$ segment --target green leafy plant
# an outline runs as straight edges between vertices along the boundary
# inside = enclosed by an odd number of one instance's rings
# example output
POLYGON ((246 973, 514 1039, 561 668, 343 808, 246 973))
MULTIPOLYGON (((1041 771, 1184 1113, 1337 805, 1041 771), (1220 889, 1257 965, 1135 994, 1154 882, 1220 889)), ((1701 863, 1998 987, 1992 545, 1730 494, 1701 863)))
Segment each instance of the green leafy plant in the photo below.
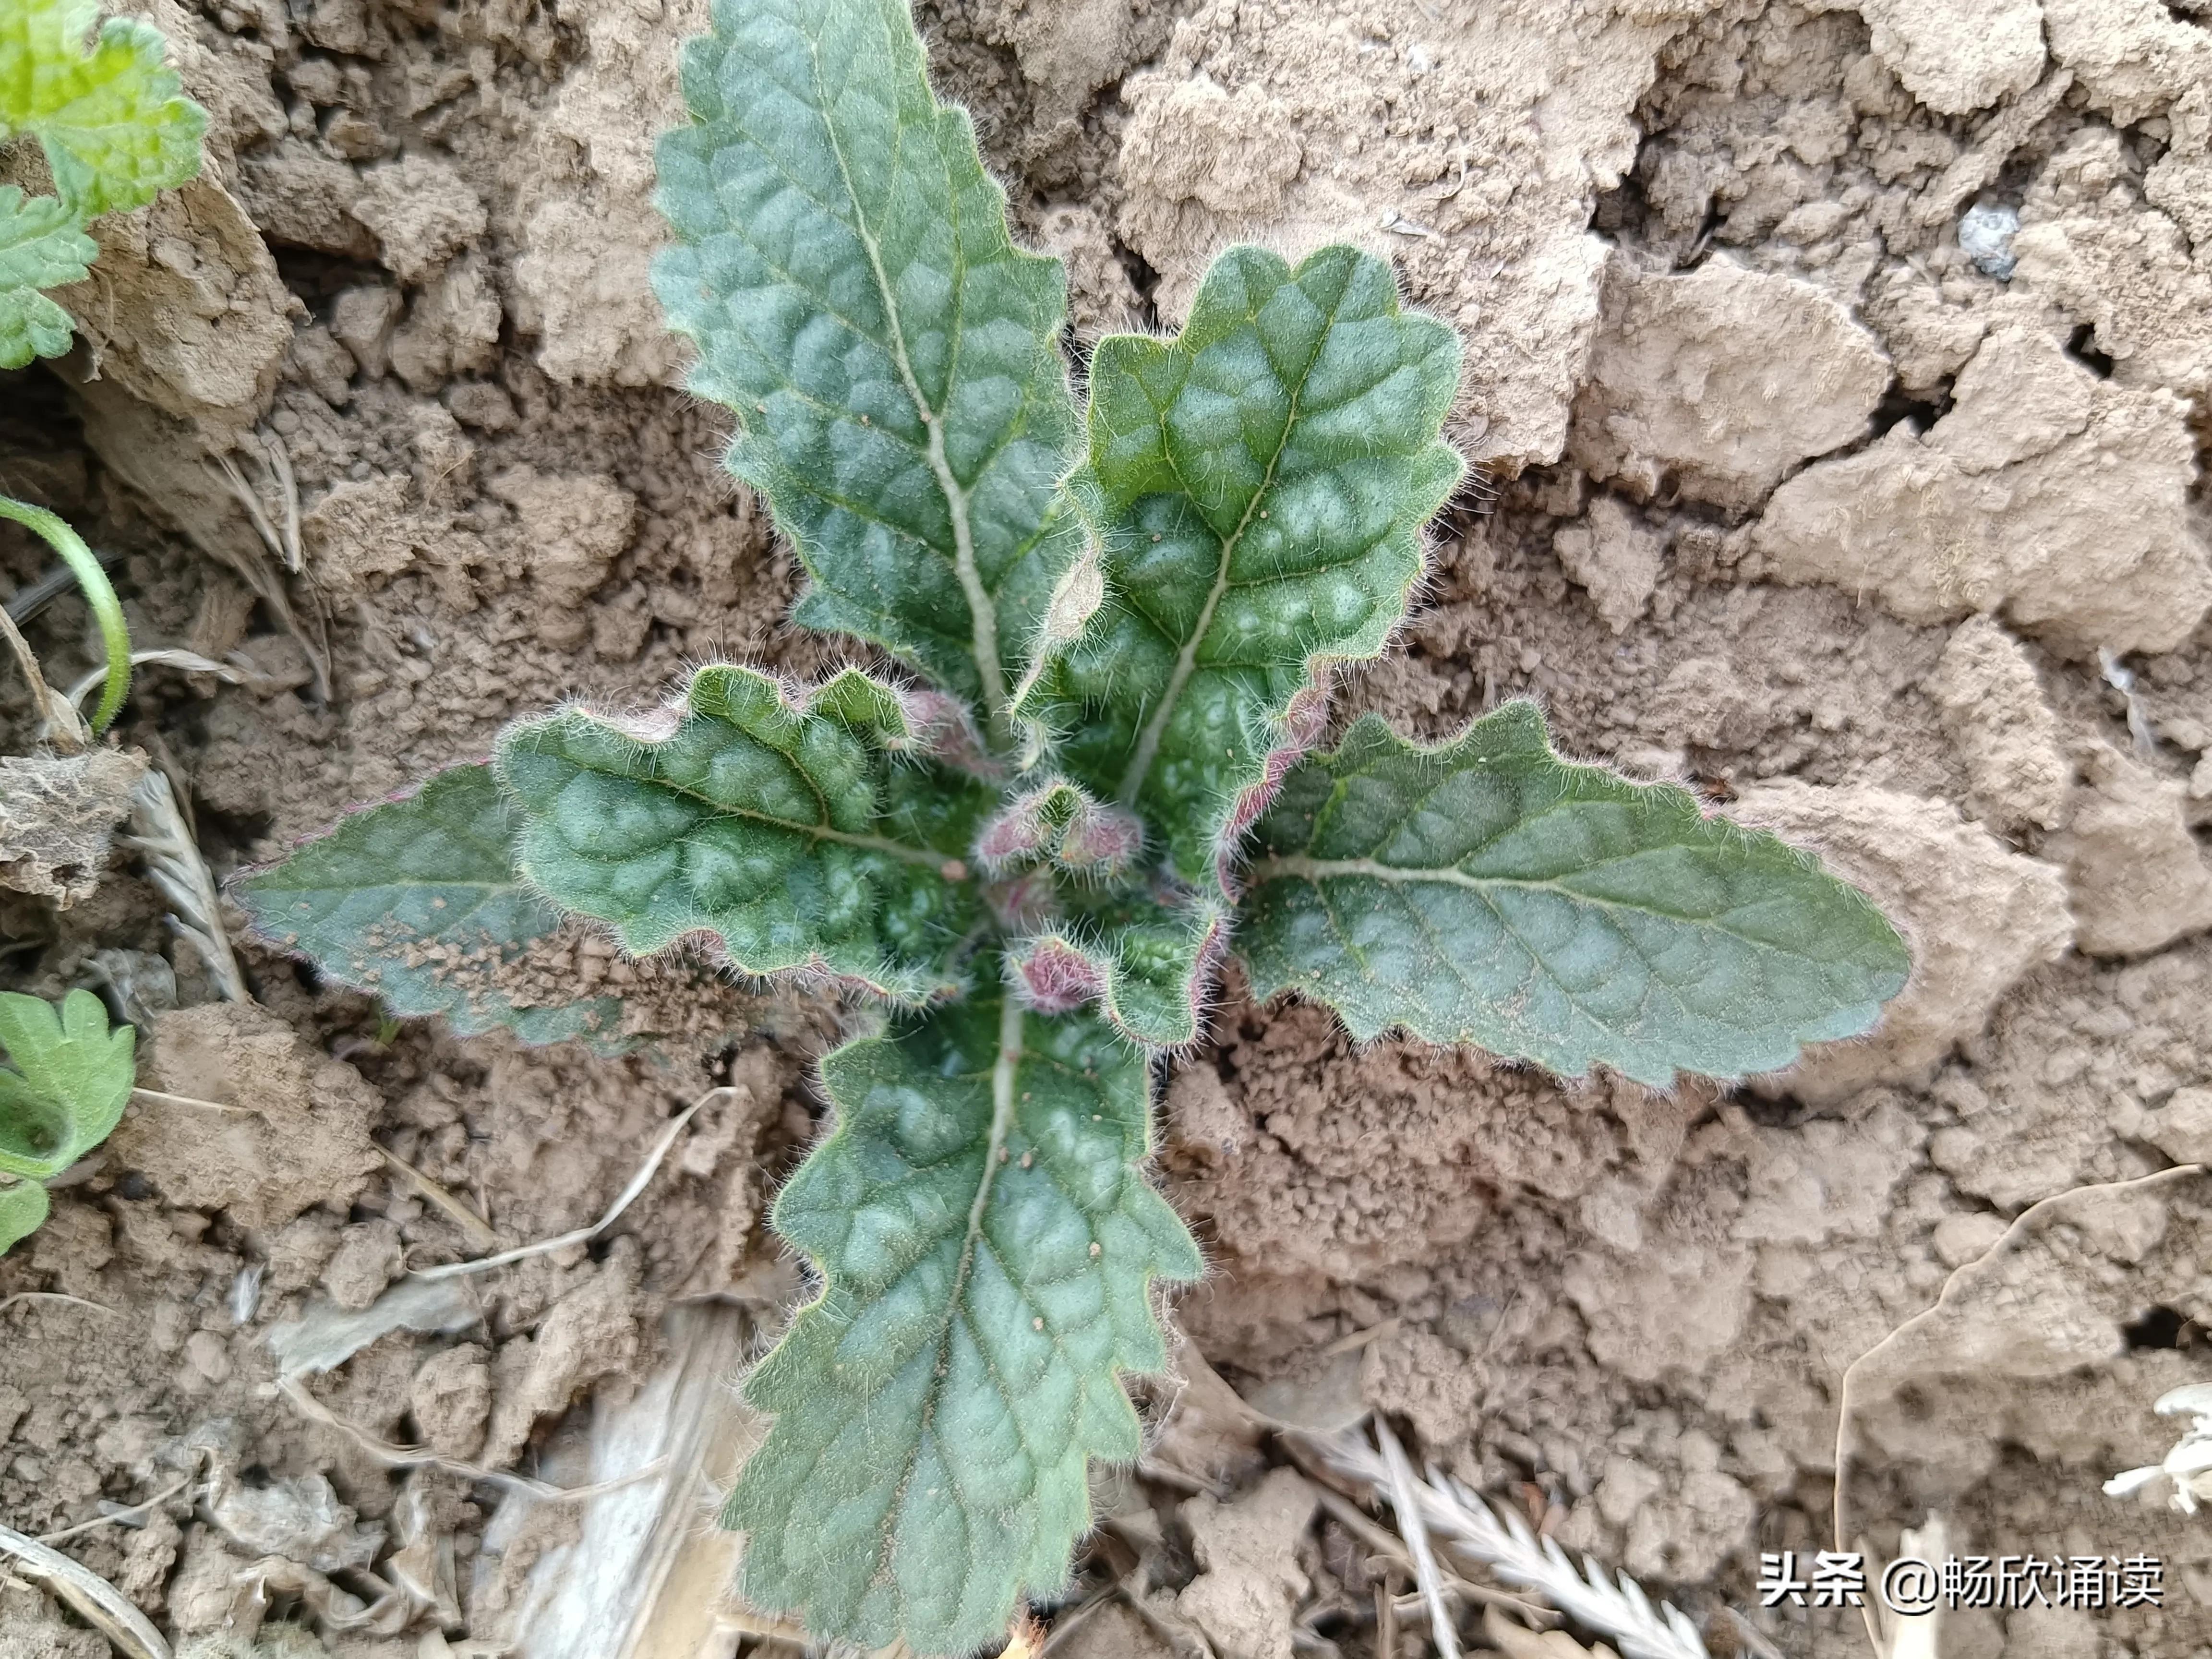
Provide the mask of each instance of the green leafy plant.
POLYGON ((109 19, 94 36, 97 0, 11 0, 0 12, 0 144, 19 135, 34 136, 42 149, 56 194, 27 197, 17 185, 0 185, 0 369, 67 351, 73 329, 68 314, 44 290, 87 280, 99 249, 84 228, 100 215, 138 208, 198 173, 207 116, 198 106, 180 94, 178 77, 163 63, 167 42, 151 25, 136 19, 109 19))
POLYGON ((511 726, 491 759, 368 811, 237 890, 258 925, 347 983, 401 987, 408 1012, 449 1006, 429 965, 451 949, 511 954, 552 914, 594 917, 637 954, 702 940, 738 973, 827 979, 890 1011, 882 1034, 847 1043, 822 1064, 834 1127, 777 1198, 773 1224, 818 1267, 822 1286, 746 1386, 774 1423, 723 1511, 749 1534, 744 1591, 830 1638, 962 1653, 1001 1635, 1020 1597, 1054 1594, 1088 1518, 1088 1463, 1135 1456, 1139 1428, 1120 1376, 1164 1363, 1155 1286, 1200 1273, 1195 1243, 1144 1176, 1157 1057, 1200 1038, 1216 963, 1233 948, 1263 994, 1294 990, 1338 1008, 1353 1033, 1473 1042, 1572 1075, 1601 1065, 1653 1084, 1787 1065, 1804 1042, 1865 1031, 1906 977, 1905 946, 1867 899, 1774 839, 1706 817, 1689 794, 1560 761, 1532 706, 1510 703, 1433 750, 1366 719, 1322 754, 1332 666, 1383 652, 1423 568, 1423 528, 1462 476, 1442 430, 1457 391, 1459 343, 1443 324, 1403 307, 1387 265, 1341 246, 1299 262, 1236 247, 1213 264, 1177 337, 1102 341, 1079 416, 1060 351, 1066 289, 1059 264, 1015 247, 964 112, 936 101, 904 0, 722 0, 682 62, 692 124, 661 142, 661 203, 678 239, 655 268, 664 307, 698 350, 692 386, 736 414, 729 465, 764 497, 811 578, 797 618, 876 646, 903 672, 848 669, 817 687, 717 664, 642 715, 572 708, 511 726), (458 887, 441 862, 457 836, 477 849, 458 887), (488 906, 477 896, 522 888, 545 908, 488 906), (489 854, 511 846, 511 886, 489 854))
POLYGON ((95 994, 80 989, 69 993, 58 1006, 35 997, 0 992, 0 1044, 10 1063, 0 1066, 0 1253, 39 1227, 49 1211, 44 1182, 63 1172, 99 1145, 113 1130, 131 1096, 135 1075, 135 1030, 127 1025, 111 1030, 106 1009, 95 994))

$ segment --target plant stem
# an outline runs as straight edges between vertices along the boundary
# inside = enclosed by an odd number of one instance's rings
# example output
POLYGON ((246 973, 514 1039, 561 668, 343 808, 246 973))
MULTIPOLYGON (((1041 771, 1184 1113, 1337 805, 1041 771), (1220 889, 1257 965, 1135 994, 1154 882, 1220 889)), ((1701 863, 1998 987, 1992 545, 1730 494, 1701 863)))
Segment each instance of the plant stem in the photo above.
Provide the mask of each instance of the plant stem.
POLYGON ((107 658, 106 685, 89 725, 94 733, 105 730, 115 718, 128 691, 131 672, 130 640, 119 601, 104 570, 86 544, 65 522, 50 511, 0 495, 0 518, 20 523, 46 541, 70 568, 83 591, 99 626, 107 658))

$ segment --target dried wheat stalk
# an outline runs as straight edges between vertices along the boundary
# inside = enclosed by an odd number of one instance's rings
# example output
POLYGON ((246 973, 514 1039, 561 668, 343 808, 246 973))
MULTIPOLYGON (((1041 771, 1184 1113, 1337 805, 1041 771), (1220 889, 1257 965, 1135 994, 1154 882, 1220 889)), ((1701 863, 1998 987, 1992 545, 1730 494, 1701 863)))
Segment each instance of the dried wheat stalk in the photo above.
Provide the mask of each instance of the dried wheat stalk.
POLYGON ((251 1000, 220 918, 219 901, 214 880, 181 814, 167 776, 158 767, 150 768, 131 793, 132 832, 126 842, 147 860, 149 878, 172 907, 172 925, 201 957, 222 998, 236 1003, 251 1000))
MULTIPOLYGON (((1689 1618, 1668 1602, 1654 1603, 1634 1581, 1585 1557, 1580 1571, 1556 1540, 1538 1538, 1522 1517, 1484 1498, 1431 1464, 1426 1479, 1408 1482, 1420 1523, 1448 1548, 1485 1565, 1505 1581, 1536 1591, 1573 1620, 1613 1638, 1624 1659, 1710 1659, 1701 1637, 1689 1618)), ((1391 1498, 1396 1487, 1387 1457, 1364 1440, 1347 1437, 1314 1443, 1330 1466, 1391 1498)))

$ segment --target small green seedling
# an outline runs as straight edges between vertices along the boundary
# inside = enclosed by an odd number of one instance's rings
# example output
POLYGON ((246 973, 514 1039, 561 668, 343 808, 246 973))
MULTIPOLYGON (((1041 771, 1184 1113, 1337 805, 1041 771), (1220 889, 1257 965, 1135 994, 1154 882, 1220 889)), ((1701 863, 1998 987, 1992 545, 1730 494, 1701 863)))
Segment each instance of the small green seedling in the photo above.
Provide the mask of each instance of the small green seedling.
POLYGON ((76 989, 58 1006, 36 997, 0 992, 0 1044, 10 1063, 0 1066, 0 1254, 36 1229, 49 1212, 44 1182, 61 1173, 92 1151, 112 1131, 131 1097, 134 1081, 135 1030, 127 1025, 111 1030, 106 1009, 95 994, 76 989))
POLYGON ((36 356, 56 357, 69 349, 73 328, 68 313, 43 290, 86 281, 99 249, 84 228, 100 215, 139 208, 198 173, 206 112, 180 94, 178 76, 164 64, 167 41, 151 25, 136 19, 109 19, 94 36, 97 0, 9 0, 0 7, 0 144, 25 133, 39 139, 56 194, 29 196, 15 185, 0 185, 0 368, 20 368, 36 356))
POLYGON ((722 1512, 748 1534, 743 1591, 829 1639, 962 1654, 1002 1636, 1019 1599, 1058 1593, 1089 1516, 1089 1465, 1137 1456, 1140 1428, 1120 1376, 1164 1364, 1156 1284, 1199 1276, 1196 1244, 1144 1175, 1158 1056, 1200 1041, 1217 963, 1234 949, 1261 995, 1294 990, 1335 1007, 1358 1037, 1397 1029, 1580 1075, 1599 1065, 1663 1087, 1682 1069, 1730 1077, 1790 1064, 1804 1042, 1866 1031, 1907 975, 1903 943, 1867 899, 1776 839, 1705 816, 1691 795, 1559 759, 1532 705, 1509 703, 1439 747, 1410 744, 1370 717, 1320 754, 1332 668, 1385 650, 1424 568, 1423 528, 1463 476, 1440 431, 1458 391, 1459 343, 1448 326, 1402 306, 1389 266, 1343 246, 1301 261, 1232 247, 1208 270, 1179 336, 1100 342, 1079 414, 1062 354, 1066 283, 1059 262, 1016 248, 965 112, 934 99, 905 0, 721 0, 682 63, 692 124, 660 143, 660 202, 678 239, 655 267, 663 306, 699 356, 690 385, 736 415, 729 466, 764 497, 811 578, 797 620, 874 646, 904 672, 849 668, 812 687, 732 664, 700 668, 669 703, 641 715, 569 708, 512 725, 492 758, 356 817, 239 889, 261 929, 403 1012, 501 1018, 437 978, 453 952, 519 953, 562 915, 594 918, 638 955, 705 940, 738 973, 824 979, 893 1011, 884 1034, 846 1043, 821 1066, 834 1127, 776 1200, 774 1226, 818 1267, 820 1289, 745 1385, 773 1424, 722 1512))

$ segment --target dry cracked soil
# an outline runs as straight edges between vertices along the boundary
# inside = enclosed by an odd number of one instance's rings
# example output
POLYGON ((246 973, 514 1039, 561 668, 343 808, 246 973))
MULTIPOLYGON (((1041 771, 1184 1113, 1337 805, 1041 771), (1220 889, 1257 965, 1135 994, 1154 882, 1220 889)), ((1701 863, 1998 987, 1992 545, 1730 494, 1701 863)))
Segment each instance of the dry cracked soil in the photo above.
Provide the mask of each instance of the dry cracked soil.
MULTIPOLYGON (((1693 785, 1717 807, 1820 848, 1911 933, 1918 965, 1879 1033, 1736 1090, 1579 1084, 1395 1042, 1356 1046, 1323 1011, 1224 995, 1210 1043, 1166 1078, 1158 1175, 1209 1250, 1175 1382, 1148 1387, 1153 1451, 1110 1482, 1055 1651, 1072 1657, 1433 1651, 1398 1558, 1331 1507, 1285 1432, 1382 1413, 1414 1452, 1689 1612, 1712 1654, 1863 1652, 1858 1613, 1759 1604, 1759 1555, 1825 1548, 2160 1559, 2163 1607, 1967 1608, 1881 1639, 1892 1654, 2175 1659, 2212 1654, 2212 1519, 2101 1486, 2174 1443, 2153 1401, 2212 1371, 2212 574, 2203 467, 2212 440, 2212 3, 2172 0, 926 0, 920 12, 940 90, 969 104, 1024 238, 1068 261, 1077 352, 1106 331, 1173 325, 1219 246, 1357 240, 1469 342, 1453 434, 1481 473, 1432 532, 1431 574, 1396 655, 1342 679, 1333 706, 1433 739, 1511 695, 1540 698, 1566 750, 1693 785)), ((762 1225, 765 1198, 818 1130, 808 1066, 842 1028, 822 1002, 739 991, 696 962, 635 963, 580 932, 532 962, 543 987, 626 986, 663 1042, 620 1057, 404 1024, 241 938, 242 1002, 169 921, 142 848, 106 839, 126 775, 57 850, 9 828, 45 798, 26 763, 0 776, 0 979, 40 995, 94 986, 142 1030, 147 1097, 0 1269, 0 1523, 61 1543, 187 1653, 622 1659, 791 1650, 791 1634, 727 1601, 728 1548, 698 1518, 751 1431, 725 1384, 801 1286, 762 1225), (722 1085, 612 1229, 489 1275, 403 1282, 405 1272, 588 1226, 639 1167, 674 1110, 722 1085)), ((647 291, 653 134, 679 118, 672 56, 703 0, 142 0, 212 120, 204 177, 144 212, 107 223, 70 358, 0 378, 0 489, 60 510, 112 555, 136 639, 227 666, 144 669, 118 736, 168 777, 218 878, 453 761, 482 756, 502 721, 572 696, 632 705, 710 656, 817 671, 842 649, 787 628, 795 563, 718 462, 721 416, 676 389, 684 363, 647 291)), ((107 1640, 35 1583, 0 1574, 0 1656, 93 1659, 107 1640)), ((57 684, 92 667, 84 611, 64 598, 28 628, 57 684)), ((1466 1603, 1468 1640, 1516 1654, 1580 1651, 1483 1619, 1466 1603)), ((0 525, 0 586, 40 579, 43 550, 0 525)), ((27 704, 10 681, 0 752, 31 750, 27 704)))

